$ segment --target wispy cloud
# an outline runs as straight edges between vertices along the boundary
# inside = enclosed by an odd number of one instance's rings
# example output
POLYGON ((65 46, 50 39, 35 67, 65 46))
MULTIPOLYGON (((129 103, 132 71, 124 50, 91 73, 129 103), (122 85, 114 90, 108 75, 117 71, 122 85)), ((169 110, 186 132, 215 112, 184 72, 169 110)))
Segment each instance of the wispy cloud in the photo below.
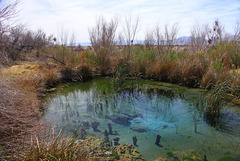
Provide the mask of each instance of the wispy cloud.
POLYGON ((224 24, 226 29, 231 31, 234 24, 240 14, 240 1, 238 0, 194 0, 140 0, 70 0, 72 1, 64 0, 25 0, 22 2, 20 15, 23 22, 27 23, 33 29, 41 28, 48 33, 57 34, 57 27, 63 24, 68 28, 75 30, 79 34, 77 35, 79 42, 88 41, 88 28, 94 25, 97 16, 105 16, 106 18, 110 18, 117 14, 122 21, 123 17, 131 14, 140 16, 141 22, 141 32, 139 38, 143 35, 147 28, 153 28, 158 23, 163 26, 166 23, 170 23, 178 22, 180 25, 180 30, 182 35, 189 35, 191 27, 193 26, 195 21, 199 21, 200 24, 211 23, 217 18, 224 24))

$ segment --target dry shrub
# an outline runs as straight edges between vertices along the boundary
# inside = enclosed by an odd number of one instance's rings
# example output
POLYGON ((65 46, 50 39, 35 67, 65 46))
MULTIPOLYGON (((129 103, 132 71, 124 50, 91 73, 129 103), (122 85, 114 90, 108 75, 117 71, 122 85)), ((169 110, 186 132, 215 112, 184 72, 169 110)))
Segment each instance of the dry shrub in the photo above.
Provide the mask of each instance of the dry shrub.
POLYGON ((182 71, 183 81, 184 81, 183 84, 190 87, 196 87, 200 86, 201 81, 203 77, 206 72, 207 68, 207 63, 204 59, 203 57, 200 57, 193 55, 187 58, 186 57, 185 64, 184 63, 182 71))
POLYGON ((83 64, 78 66, 73 69, 73 80, 76 81, 83 81, 81 82, 87 81, 91 79, 92 79, 92 71, 89 65, 90 64, 85 63, 87 64, 83 64))
POLYGON ((140 63, 139 63, 137 67, 137 71, 140 75, 145 76, 146 72, 146 67, 147 63, 142 62, 140 63))
POLYGON ((173 83, 175 82, 179 82, 180 78, 181 80, 180 72, 180 68, 176 68, 180 65, 176 62, 178 61, 167 59, 169 58, 161 58, 155 63, 150 63, 148 67, 146 72, 148 77, 158 81, 162 81, 166 82, 173 81, 173 83))
POLYGON ((134 62, 131 66, 131 72, 134 73, 135 76, 141 77, 145 77, 146 75, 147 66, 150 64, 148 62, 140 61, 138 62, 134 62))
POLYGON ((118 67, 120 62, 123 61, 127 62, 127 60, 116 54, 117 55, 110 55, 103 59, 102 65, 101 63, 97 68, 96 73, 96 74, 100 74, 102 76, 107 76, 111 75, 115 72, 118 67))
POLYGON ((64 81, 72 81, 72 68, 68 67, 65 67, 60 70, 63 82, 64 81))
POLYGON ((112 70, 110 69, 112 69, 111 64, 111 58, 110 57, 106 57, 103 61, 103 63, 99 66, 100 70, 99 68, 101 76, 106 76, 112 74, 112 70))
POLYGON ((146 70, 146 74, 147 78, 157 80, 158 78, 159 71, 157 65, 158 67, 159 62, 159 61, 155 63, 152 63, 152 62, 148 64, 148 66, 146 70))
POLYGON ((57 84, 55 83, 58 83, 61 78, 61 75, 58 69, 54 68, 52 69, 47 69, 42 72, 43 76, 43 82, 46 88, 47 87, 53 87, 57 84))
POLYGON ((201 81, 201 87, 204 88, 208 89, 212 89, 216 83, 217 79, 217 77, 218 77, 220 73, 216 70, 214 68, 212 62, 211 65, 210 64, 206 72, 203 76, 202 80, 201 81))
POLYGON ((62 76, 62 80, 67 81, 79 81, 81 82, 89 80, 92 78, 92 70, 89 64, 88 63, 84 63, 84 64, 74 67, 64 67, 61 71, 62 76))
POLYGON ((181 59, 180 61, 178 60, 173 60, 169 65, 169 76, 168 76, 171 83, 180 83, 182 80, 182 68, 181 59))
POLYGON ((158 59, 160 60, 156 62, 157 63, 152 62, 146 67, 146 71, 147 77, 158 81, 162 81, 176 83, 180 83, 182 79, 182 70, 181 72, 182 66, 181 61, 177 60, 171 60, 167 58, 158 59))
POLYGON ((158 71, 159 71, 158 75, 159 81, 161 81, 168 82, 169 80, 169 71, 171 64, 171 62, 167 59, 163 60, 162 60, 158 67, 159 68, 158 71))

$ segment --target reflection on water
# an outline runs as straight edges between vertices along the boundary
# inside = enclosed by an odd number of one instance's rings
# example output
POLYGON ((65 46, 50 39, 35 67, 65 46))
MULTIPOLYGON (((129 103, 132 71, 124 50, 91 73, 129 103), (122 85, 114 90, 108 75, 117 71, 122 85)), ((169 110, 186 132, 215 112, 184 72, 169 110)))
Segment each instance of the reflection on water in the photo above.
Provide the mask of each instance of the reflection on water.
POLYGON ((196 150, 202 156, 206 155, 209 160, 215 160, 224 156, 231 156, 236 158, 240 158, 238 153, 239 149, 240 138, 239 134, 240 130, 239 121, 240 123, 240 113, 233 108, 223 107, 218 114, 206 112, 204 102, 201 98, 203 92, 195 89, 189 89, 168 84, 145 81, 128 82, 136 84, 134 88, 126 86, 120 91, 116 92, 112 88, 110 79, 102 78, 87 83, 67 84, 63 88, 58 90, 54 96, 49 100, 43 118, 58 129, 64 128, 70 134, 80 126, 82 131, 81 136, 87 135, 100 136, 104 139, 115 140, 115 143, 126 143, 137 144, 138 148, 147 160, 152 160, 160 156, 168 157, 169 152, 174 151, 196 150), (161 146, 154 145, 157 137, 159 139, 161 146))

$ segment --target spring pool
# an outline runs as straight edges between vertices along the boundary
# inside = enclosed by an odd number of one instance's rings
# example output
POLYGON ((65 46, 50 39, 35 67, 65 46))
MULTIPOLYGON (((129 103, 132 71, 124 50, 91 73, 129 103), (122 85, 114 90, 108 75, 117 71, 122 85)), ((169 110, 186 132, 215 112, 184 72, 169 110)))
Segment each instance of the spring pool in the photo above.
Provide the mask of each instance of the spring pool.
POLYGON ((54 93, 50 95, 44 111, 42 120, 47 122, 57 130, 65 128, 65 132, 71 135, 79 126, 85 128, 94 123, 97 127, 94 128, 90 127, 84 132, 88 135, 104 137, 105 128, 109 132, 109 123, 112 127, 113 135, 109 135, 110 140, 119 136, 119 143, 129 143, 133 144, 133 136, 137 137, 137 147, 146 160, 153 160, 160 156, 168 157, 169 159, 173 159, 173 152, 184 153, 190 153, 202 158, 205 154, 209 161, 213 161, 223 157, 231 157, 240 161, 240 108, 232 106, 226 103, 220 109, 220 114, 212 114, 206 113, 206 104, 204 100, 204 91, 199 89, 186 88, 171 84, 144 80, 127 80, 121 90, 116 91, 110 78, 98 78, 89 82, 79 83, 71 83, 61 84, 54 93), (155 144, 157 135, 161 135, 160 143, 160 147, 155 144))

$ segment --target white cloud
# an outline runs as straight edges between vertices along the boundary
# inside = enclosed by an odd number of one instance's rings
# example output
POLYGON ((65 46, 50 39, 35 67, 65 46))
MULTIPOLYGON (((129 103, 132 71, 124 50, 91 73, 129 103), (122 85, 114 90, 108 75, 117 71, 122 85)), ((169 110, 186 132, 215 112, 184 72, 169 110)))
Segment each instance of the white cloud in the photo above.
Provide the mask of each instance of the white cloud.
POLYGON ((63 25, 68 28, 77 32, 77 39, 82 42, 88 41, 88 28, 94 26, 95 21, 97 16, 104 16, 109 19, 117 14, 123 21, 123 17, 131 14, 140 16, 141 22, 141 32, 138 33, 138 38, 143 38, 143 35, 147 28, 153 28, 158 23, 163 26, 166 23, 171 23, 178 22, 180 26, 181 35, 189 35, 191 27, 194 25, 195 21, 199 21, 200 24, 211 23, 217 18, 224 24, 227 30, 231 30, 240 13, 240 2, 237 0, 221 0, 223 1, 215 0, 211 1, 207 0, 131 0, 70 0, 72 1, 64 0, 24 0, 21 5, 20 17, 21 21, 28 24, 30 28, 34 29, 41 28, 49 34, 57 34, 57 26, 63 25))

